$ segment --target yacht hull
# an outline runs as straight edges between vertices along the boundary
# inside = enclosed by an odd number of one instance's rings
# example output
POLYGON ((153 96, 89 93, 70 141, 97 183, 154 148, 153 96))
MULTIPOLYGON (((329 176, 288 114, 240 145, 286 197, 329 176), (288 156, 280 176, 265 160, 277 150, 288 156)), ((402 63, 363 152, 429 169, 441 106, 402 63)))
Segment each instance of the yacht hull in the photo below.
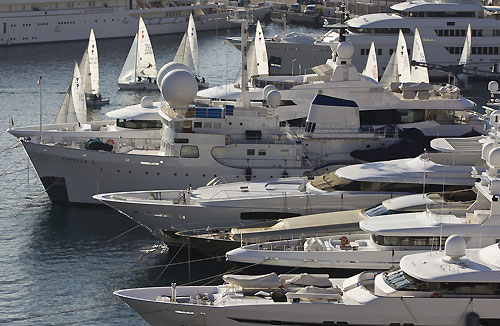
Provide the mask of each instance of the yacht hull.
MULTIPOLYGON (((257 297, 241 299, 236 298, 224 305, 212 306, 208 305, 162 302, 158 302, 153 298, 144 299, 135 297, 128 293, 135 290, 123 290, 115 292, 120 298, 152 326, 168 325, 175 326, 191 325, 210 326, 217 326, 268 325, 272 324, 289 325, 307 325, 314 326, 343 324, 354 325, 369 325, 374 326, 396 324, 465 326, 466 315, 472 311, 479 315, 482 320, 495 319, 500 318, 497 307, 500 303, 498 299, 488 299, 474 298, 474 306, 471 305, 471 298, 464 297, 453 298, 385 297, 378 297, 359 287, 347 292, 342 301, 332 303, 314 304, 303 302, 285 302, 279 303, 257 297), (349 294, 358 295, 355 299, 349 298, 349 294)), ((199 293, 211 293, 209 287, 198 287, 191 293, 183 293, 183 287, 177 287, 177 296, 187 297, 199 293)), ((157 295, 171 293, 170 288, 155 288, 157 295)), ((149 289, 134 289, 144 291, 149 289)))
MULTIPOLYGON (((157 189, 184 189, 190 186, 194 188, 204 185, 217 176, 239 176, 242 181, 246 173, 246 169, 234 168, 223 165, 213 159, 201 161, 197 159, 188 160, 178 157, 169 157, 158 155, 158 151, 144 151, 144 155, 136 154, 132 155, 112 152, 95 151, 64 147, 38 144, 26 141, 21 141, 50 198, 54 203, 99 204, 100 202, 92 198, 94 194, 122 191, 157 189)), ((255 180, 282 176, 283 168, 256 168, 251 170, 255 180)), ((306 168, 287 168, 288 176, 299 176, 306 172, 306 168)))

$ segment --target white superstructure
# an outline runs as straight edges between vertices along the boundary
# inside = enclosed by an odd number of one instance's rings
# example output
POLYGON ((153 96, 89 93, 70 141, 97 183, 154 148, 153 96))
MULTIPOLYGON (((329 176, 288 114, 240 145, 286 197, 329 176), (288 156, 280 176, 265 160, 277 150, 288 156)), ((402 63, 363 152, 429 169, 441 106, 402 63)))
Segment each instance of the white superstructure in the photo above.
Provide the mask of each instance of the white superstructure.
POLYGON ((235 25, 227 21, 229 10, 217 4, 204 2, 171 0, 165 1, 107 0, 82 1, 71 0, 0 0, 0 45, 7 45, 63 41, 87 39, 89 31, 92 27, 99 38, 131 37, 136 34, 140 16, 143 18, 151 35, 162 34, 182 33, 187 29, 189 13, 193 13, 199 31, 226 27, 235 25))

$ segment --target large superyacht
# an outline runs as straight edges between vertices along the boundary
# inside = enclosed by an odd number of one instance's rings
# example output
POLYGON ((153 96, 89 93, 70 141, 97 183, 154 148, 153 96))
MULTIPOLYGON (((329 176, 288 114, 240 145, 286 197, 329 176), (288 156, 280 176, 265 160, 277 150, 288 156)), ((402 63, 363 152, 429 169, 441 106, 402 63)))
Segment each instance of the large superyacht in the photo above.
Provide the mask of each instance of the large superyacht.
MULTIPOLYGON (((453 65, 458 65, 469 23, 472 30, 472 51, 469 66, 482 70, 491 70, 500 60, 499 44, 500 40, 500 21, 488 17, 480 0, 454 0, 448 1, 434 0, 430 1, 420 0, 403 2, 393 5, 390 13, 378 13, 359 16, 346 21, 346 39, 353 43, 356 53, 353 63, 360 71, 364 67, 371 43, 375 42, 379 64, 379 76, 383 73, 395 48, 399 29, 403 30, 407 42, 412 42, 417 26, 426 52, 427 62, 434 64, 453 65)), ((329 58, 329 47, 335 48, 339 41, 339 32, 337 28, 333 28, 324 35, 317 37, 313 44, 308 38, 296 36, 291 38, 284 37, 285 41, 278 38, 267 42, 271 74, 290 74, 294 72, 304 71, 322 63, 329 58), (299 53, 309 53, 304 57, 299 53), (302 49, 298 53, 297 48, 302 49)), ((430 71, 433 76, 442 75, 436 71, 430 71)))
POLYGON ((186 0, 179 1, 171 0, 158 1, 146 0, 99 0, 89 1, 67 0, 0 0, 0 45, 7 45, 65 41, 86 39, 91 28, 102 38, 131 37, 136 34, 140 16, 142 17, 151 35, 164 34, 183 33, 187 28, 189 15, 193 13, 197 27, 199 31, 237 26, 226 20, 231 10, 222 5, 206 1, 186 0))

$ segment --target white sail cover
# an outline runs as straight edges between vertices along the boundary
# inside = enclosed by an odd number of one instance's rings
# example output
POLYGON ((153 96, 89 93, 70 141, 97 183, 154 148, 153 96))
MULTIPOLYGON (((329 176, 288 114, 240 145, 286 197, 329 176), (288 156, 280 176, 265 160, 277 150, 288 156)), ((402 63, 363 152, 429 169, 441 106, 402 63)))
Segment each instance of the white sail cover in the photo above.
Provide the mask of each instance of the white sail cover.
POLYGON ((135 82, 135 76, 136 68, 135 70, 136 61, 136 57, 138 37, 136 33, 134 40, 130 49, 128 55, 118 79, 118 83, 128 84, 129 83, 135 82))
MULTIPOLYGON (((260 21, 257 21, 256 34, 248 50, 247 59, 248 78, 259 75, 260 76, 264 76, 269 75, 269 70, 267 54, 266 46, 263 31, 261 26, 260 21)), ((235 81, 237 83, 241 83, 241 67, 239 71, 235 81)))
POLYGON ((140 17, 139 23, 138 40, 137 44, 136 71, 136 77, 148 77, 155 78, 157 77, 157 73, 154 55, 152 47, 148 33, 142 17, 140 17))
POLYGON ((98 56, 97 45, 93 29, 91 29, 89 40, 88 49, 88 53, 89 67, 91 83, 91 94, 99 94, 100 90, 99 89, 99 71, 98 56))
POLYGON ((463 49, 460 60, 459 61, 459 65, 466 65, 469 61, 471 54, 471 27, 469 23, 463 49))
POLYGON ((82 123, 86 122, 87 118, 87 111, 85 95, 82 83, 80 72, 77 63, 75 63, 74 73, 71 84, 68 89, 55 121, 55 123, 74 123, 78 122, 82 123))
POLYGON ((399 78, 398 73, 398 67, 396 61, 396 50, 391 56, 391 57, 381 78, 380 83, 385 87, 390 87, 391 82, 398 82, 399 78))
POLYGON ((190 14, 188 28, 183 37, 180 45, 174 58, 173 62, 182 63, 191 69, 191 70, 195 75, 199 75, 199 64, 198 45, 196 29, 194 21, 192 14, 190 14))
MULTIPOLYGON (((422 42, 419 33, 418 28, 415 28, 415 32, 414 39, 412 54, 412 60, 419 62, 426 63, 426 60, 422 42)), ((429 83, 429 78, 428 71, 426 67, 415 66, 411 66, 411 76, 412 82, 419 83, 429 83)))
POLYGON ((378 68, 376 51, 375 46, 373 41, 372 41, 367 60, 365 68, 362 74, 366 76, 370 77, 376 81, 378 81, 378 68))
POLYGON ((400 28, 398 42, 396 51, 396 59, 398 70, 399 82, 411 82, 411 74, 409 62, 409 58, 408 51, 405 39, 402 31, 400 28))

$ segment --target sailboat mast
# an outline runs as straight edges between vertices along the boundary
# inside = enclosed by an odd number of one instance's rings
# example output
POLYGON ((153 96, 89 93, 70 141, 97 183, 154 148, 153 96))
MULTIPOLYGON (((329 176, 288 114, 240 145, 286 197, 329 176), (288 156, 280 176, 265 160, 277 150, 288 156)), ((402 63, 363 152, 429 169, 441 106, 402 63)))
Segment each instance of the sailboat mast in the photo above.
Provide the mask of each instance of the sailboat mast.
POLYGON ((42 76, 40 76, 38 81, 37 82, 37 83, 39 86, 40 107, 40 124, 39 128, 40 134, 40 145, 42 142, 42 123, 43 125, 42 118, 42 76))
POLYGON ((248 84, 248 65, 247 61, 248 49, 248 22, 245 11, 245 15, 241 22, 241 45, 242 63, 241 61, 242 66, 241 71, 242 69, 241 76, 241 90, 243 106, 246 107, 250 107, 250 102, 248 84))

